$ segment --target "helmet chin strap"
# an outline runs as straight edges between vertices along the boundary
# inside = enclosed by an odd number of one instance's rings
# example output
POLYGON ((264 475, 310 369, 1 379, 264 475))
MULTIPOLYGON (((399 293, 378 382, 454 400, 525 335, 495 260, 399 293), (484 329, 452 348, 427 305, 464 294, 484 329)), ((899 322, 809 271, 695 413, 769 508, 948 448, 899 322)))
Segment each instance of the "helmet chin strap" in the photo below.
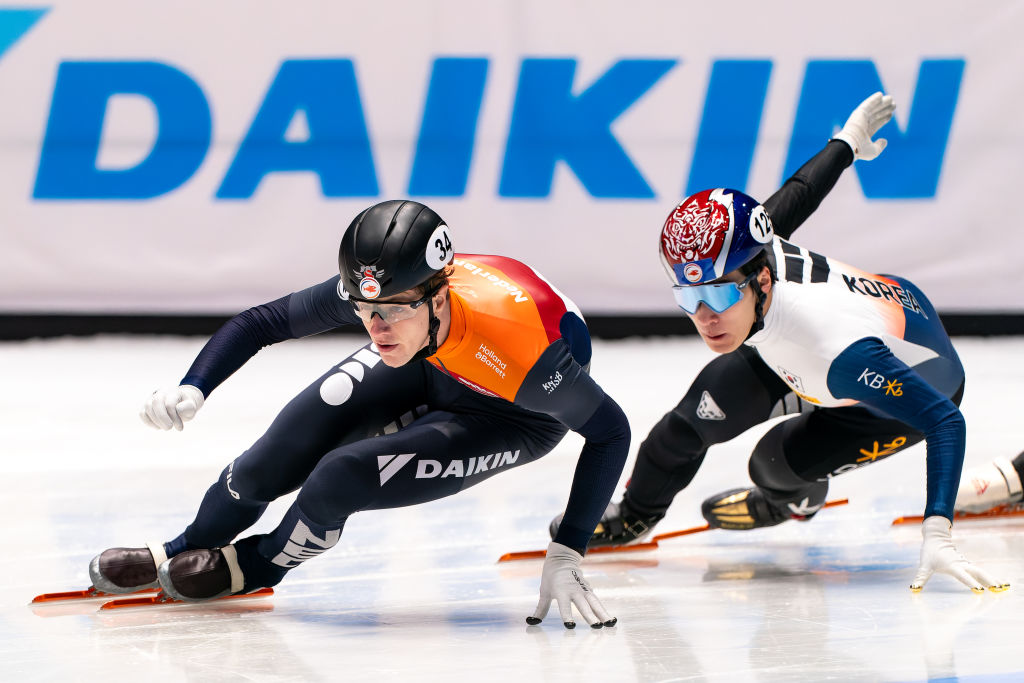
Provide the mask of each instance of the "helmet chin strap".
POLYGON ((760 286, 760 284, 756 279, 755 282, 758 286, 755 292, 756 301, 754 310, 755 314, 755 320, 752 325, 750 330, 744 341, 748 340, 758 332, 764 328, 764 313, 763 309, 767 296, 760 286))
POLYGON ((426 358, 435 354, 438 348, 437 337, 441 322, 439 318, 435 315, 433 307, 433 296, 439 290, 435 289, 430 295, 427 301, 428 319, 428 344, 417 352, 410 360, 410 362, 426 358))
POLYGON ((437 336, 440 326, 440 320, 434 313, 432 302, 433 293, 427 303, 429 322, 429 339, 427 348, 428 352, 428 356, 434 355, 437 351, 438 346, 437 341, 437 336))

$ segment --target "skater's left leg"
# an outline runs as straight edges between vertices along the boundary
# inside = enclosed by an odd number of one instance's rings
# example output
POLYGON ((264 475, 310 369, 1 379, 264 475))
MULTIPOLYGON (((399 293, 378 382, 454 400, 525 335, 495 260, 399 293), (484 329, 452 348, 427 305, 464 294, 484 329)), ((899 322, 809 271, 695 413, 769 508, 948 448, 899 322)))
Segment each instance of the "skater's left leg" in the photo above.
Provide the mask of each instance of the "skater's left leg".
POLYGON ((921 441, 922 434, 899 421, 881 417, 861 407, 823 408, 793 418, 772 427, 758 443, 749 461, 749 473, 755 487, 729 490, 708 498, 701 509, 710 526, 731 529, 748 529, 774 525, 790 519, 808 520, 824 505, 830 478, 888 457, 921 441))

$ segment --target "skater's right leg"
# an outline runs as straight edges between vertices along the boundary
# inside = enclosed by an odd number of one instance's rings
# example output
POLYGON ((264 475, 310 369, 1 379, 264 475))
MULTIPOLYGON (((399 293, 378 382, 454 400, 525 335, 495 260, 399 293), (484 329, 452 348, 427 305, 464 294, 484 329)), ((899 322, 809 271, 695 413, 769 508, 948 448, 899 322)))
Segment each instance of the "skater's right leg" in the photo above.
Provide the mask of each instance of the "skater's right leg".
POLYGON ((228 544, 240 533, 255 523, 270 502, 299 488, 325 454, 341 445, 357 441, 389 429, 392 422, 413 419, 426 408, 426 369, 419 362, 394 369, 382 363, 372 344, 368 344, 301 392, 281 411, 268 430, 255 444, 227 467, 203 499, 195 519, 181 536, 167 544, 169 558, 187 549, 221 547, 228 544))
POLYGON ((165 544, 151 543, 145 547, 107 549, 89 563, 93 585, 108 592, 129 592, 156 585, 156 570, 161 562, 189 549, 223 547, 258 520, 270 501, 299 488, 325 454, 340 445, 393 429, 395 423, 407 423, 426 410, 425 368, 419 363, 392 369, 384 364, 370 343, 319 378, 289 402, 260 439, 225 468, 216 482, 207 490, 195 518, 184 532, 165 544))

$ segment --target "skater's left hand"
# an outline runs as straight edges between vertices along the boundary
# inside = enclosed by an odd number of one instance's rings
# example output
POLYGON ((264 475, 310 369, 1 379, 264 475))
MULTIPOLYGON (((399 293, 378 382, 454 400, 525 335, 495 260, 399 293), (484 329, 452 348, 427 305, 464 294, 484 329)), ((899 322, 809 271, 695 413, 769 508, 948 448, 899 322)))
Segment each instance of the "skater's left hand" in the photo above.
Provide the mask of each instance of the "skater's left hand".
POLYGON ((596 629, 604 626, 613 627, 618 620, 609 615, 583 576, 580 566, 582 555, 568 547, 553 541, 548 546, 541 579, 540 600, 534 614, 525 620, 531 625, 539 624, 548 612, 552 600, 557 600, 561 618, 565 627, 571 629, 576 627, 571 608, 573 604, 591 627, 596 629))
POLYGON ((926 517, 922 526, 923 543, 921 551, 920 567, 910 587, 915 592, 921 590, 934 572, 941 572, 952 576, 969 587, 976 593, 983 593, 986 586, 992 592, 999 592, 1009 588, 1009 584, 996 581, 984 571, 964 558, 951 542, 951 521, 940 515, 926 517))
POLYGON ((881 138, 872 141, 874 134, 891 119, 895 108, 892 97, 876 92, 863 101, 851 114, 841 130, 833 139, 842 140, 848 144, 853 152, 855 160, 874 160, 885 148, 888 140, 881 138))

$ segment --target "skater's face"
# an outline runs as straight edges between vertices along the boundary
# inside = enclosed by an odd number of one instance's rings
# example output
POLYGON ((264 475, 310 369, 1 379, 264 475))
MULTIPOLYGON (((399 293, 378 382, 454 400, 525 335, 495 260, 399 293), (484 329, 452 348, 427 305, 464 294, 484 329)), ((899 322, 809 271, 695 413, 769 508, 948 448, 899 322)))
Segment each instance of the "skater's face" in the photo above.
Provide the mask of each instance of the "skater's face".
MULTIPOLYGON (((709 348, 717 353, 726 353, 736 350, 746 338, 756 318, 755 309, 756 300, 755 287, 759 287, 767 296, 763 309, 767 312, 771 299, 771 276, 768 268, 764 268, 750 284, 741 289, 742 294, 739 301, 718 313, 703 302, 699 304, 695 313, 686 313, 709 348)), ((715 282, 741 284, 747 278, 738 271, 734 271, 715 282)))
MULTIPOLYGON (((363 323, 376 347, 384 363, 391 367, 399 367, 410 361, 412 357, 429 343, 429 307, 425 305, 412 305, 423 300, 423 292, 417 287, 396 295, 375 300, 373 304, 380 304, 382 309, 387 309, 394 305, 400 306, 401 315, 392 315, 371 313, 369 320, 363 319, 363 323), (392 318, 392 322, 388 322, 385 318, 392 318)), ((450 325, 450 310, 447 305, 448 301, 448 285, 443 285, 432 297, 433 312, 441 321, 441 328, 438 333, 438 346, 443 343, 450 325)))

